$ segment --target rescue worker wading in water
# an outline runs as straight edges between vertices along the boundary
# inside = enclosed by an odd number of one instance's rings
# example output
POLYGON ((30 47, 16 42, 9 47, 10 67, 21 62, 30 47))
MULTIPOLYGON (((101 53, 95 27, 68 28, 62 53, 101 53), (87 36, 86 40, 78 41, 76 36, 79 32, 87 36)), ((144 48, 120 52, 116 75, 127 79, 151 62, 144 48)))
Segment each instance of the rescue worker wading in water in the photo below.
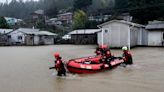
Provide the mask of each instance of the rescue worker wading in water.
POLYGON ((123 57, 124 63, 128 65, 129 63, 129 65, 133 64, 133 61, 131 53, 129 52, 127 47, 125 45, 123 48, 122 46, 123 53, 123 57))
POLYGON ((55 66, 50 68, 51 69, 55 68, 57 71, 57 76, 62 76, 62 75, 66 76, 66 70, 64 66, 64 62, 63 64, 62 59, 59 54, 60 53, 55 53, 54 56, 56 60, 55 61, 55 66))

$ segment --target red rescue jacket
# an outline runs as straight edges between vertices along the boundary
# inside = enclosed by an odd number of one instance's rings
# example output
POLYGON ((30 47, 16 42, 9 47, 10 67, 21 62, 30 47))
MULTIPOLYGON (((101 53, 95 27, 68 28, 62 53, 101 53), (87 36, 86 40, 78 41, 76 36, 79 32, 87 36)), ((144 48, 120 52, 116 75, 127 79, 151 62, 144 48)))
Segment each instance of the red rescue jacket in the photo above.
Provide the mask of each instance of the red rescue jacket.
POLYGON ((63 69, 64 65, 61 59, 57 59, 55 62, 55 67, 57 71, 61 71, 63 69))
POLYGON ((132 57, 131 53, 128 51, 127 51, 123 53, 123 57, 124 61, 129 61, 132 57))

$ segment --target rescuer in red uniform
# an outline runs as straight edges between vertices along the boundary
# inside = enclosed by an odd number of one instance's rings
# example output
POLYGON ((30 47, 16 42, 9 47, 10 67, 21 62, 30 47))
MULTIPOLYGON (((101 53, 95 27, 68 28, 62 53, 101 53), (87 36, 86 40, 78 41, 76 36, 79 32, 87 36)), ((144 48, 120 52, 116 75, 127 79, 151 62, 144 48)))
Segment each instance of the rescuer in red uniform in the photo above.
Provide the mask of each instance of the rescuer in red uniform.
POLYGON ((62 58, 61 58, 59 53, 55 53, 54 56, 56 60, 55 61, 55 66, 50 68, 50 69, 55 68, 57 71, 57 76, 62 76, 62 75, 66 76, 66 70, 64 66, 64 63, 62 62, 62 58))
POLYGON ((130 52, 129 52, 127 47, 125 45, 123 48, 122 46, 123 54, 123 59, 125 64, 129 64, 129 65, 133 64, 132 56, 130 52))
POLYGON ((97 49, 96 47, 96 52, 95 50, 96 55, 104 55, 106 50, 107 50, 107 47, 109 46, 105 45, 100 45, 97 49))
POLYGON ((112 55, 112 54, 110 50, 111 49, 107 49, 105 52, 106 63, 108 63, 112 60, 114 59, 114 55, 112 55))

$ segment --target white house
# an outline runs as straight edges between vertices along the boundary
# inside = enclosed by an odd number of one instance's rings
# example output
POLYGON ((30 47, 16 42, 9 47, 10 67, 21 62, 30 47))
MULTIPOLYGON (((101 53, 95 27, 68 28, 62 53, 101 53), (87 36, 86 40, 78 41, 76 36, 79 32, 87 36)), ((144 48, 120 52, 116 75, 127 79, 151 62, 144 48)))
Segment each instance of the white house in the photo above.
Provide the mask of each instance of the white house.
POLYGON ((22 19, 18 19, 9 17, 5 17, 6 22, 10 25, 16 25, 14 24, 24 21, 22 19))
POLYGON ((39 29, 22 28, 20 28, 8 34, 9 43, 12 45, 49 45, 54 44, 54 39, 56 38, 57 34, 46 31, 39 31, 39 29))
POLYGON ((49 25, 61 25, 63 23, 56 18, 52 18, 48 20, 46 20, 46 23, 49 25))
POLYGON ((149 22, 149 23, 146 27, 146 28, 148 31, 148 45, 151 46, 164 46, 164 21, 153 21, 149 22))
POLYGON ((35 29, 25 28, 20 28, 16 30, 15 30, 12 32, 8 34, 8 40, 11 45, 14 44, 21 44, 21 45, 25 44, 25 38, 27 33, 39 32, 39 29, 35 29))
POLYGON ((145 30, 145 26, 143 25, 138 24, 130 22, 123 20, 111 20, 113 21, 109 21, 99 25, 97 26, 102 30, 98 32, 98 44, 106 44, 110 46, 111 47, 117 47, 128 46, 129 48, 134 46, 141 45, 147 45, 147 31, 145 30))

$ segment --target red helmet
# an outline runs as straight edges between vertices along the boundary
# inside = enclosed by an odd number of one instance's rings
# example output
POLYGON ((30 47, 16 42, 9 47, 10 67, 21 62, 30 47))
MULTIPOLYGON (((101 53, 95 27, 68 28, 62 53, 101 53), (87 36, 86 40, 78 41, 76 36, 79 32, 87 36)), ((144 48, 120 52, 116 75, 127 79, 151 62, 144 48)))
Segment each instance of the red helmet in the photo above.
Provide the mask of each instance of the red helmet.
POLYGON ((105 49, 109 46, 106 45, 100 45, 99 48, 105 49))
POLYGON ((54 57, 56 58, 60 57, 60 55, 57 51, 55 54, 54 52, 54 57))

